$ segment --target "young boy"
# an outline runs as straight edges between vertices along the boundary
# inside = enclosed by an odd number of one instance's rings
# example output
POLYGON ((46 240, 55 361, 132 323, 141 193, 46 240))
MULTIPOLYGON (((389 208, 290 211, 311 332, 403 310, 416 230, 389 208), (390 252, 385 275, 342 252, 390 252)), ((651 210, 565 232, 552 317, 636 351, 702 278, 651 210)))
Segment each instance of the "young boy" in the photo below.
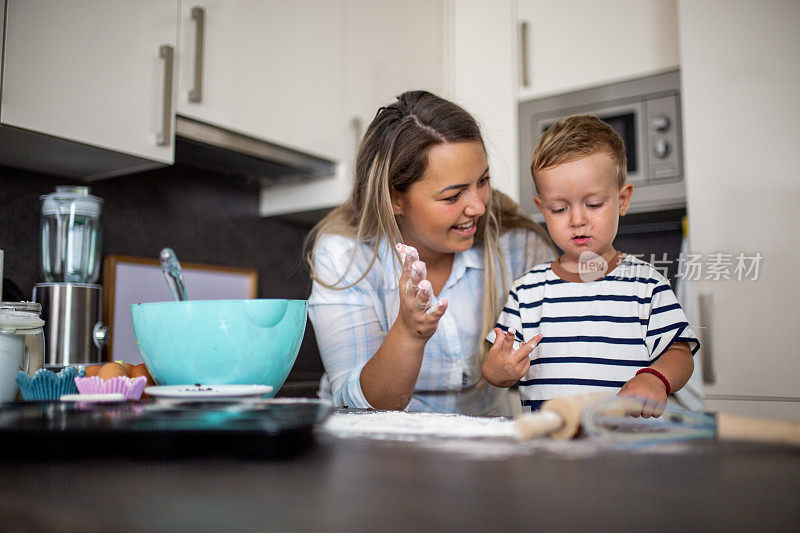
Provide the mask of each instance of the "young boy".
POLYGON ((581 393, 606 391, 643 398, 642 417, 661 416, 668 395, 684 386, 693 371, 693 355, 700 346, 667 280, 652 266, 632 256, 617 252, 613 246, 620 217, 628 210, 633 188, 626 180, 625 145, 614 130, 595 116, 577 115, 558 121, 541 136, 534 151, 531 170, 537 192, 535 203, 544 216, 549 233, 563 254, 555 261, 538 265, 514 282, 505 307, 487 340, 493 344, 482 366, 482 375, 493 385, 506 388, 518 383, 523 406, 535 411, 547 399, 581 393))

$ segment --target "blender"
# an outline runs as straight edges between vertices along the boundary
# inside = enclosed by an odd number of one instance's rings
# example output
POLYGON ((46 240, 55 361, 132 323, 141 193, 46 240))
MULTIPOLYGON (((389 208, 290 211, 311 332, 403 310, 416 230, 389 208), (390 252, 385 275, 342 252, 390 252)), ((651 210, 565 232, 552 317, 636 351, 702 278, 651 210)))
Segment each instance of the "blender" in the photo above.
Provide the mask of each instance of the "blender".
POLYGON ((44 367, 57 369, 70 365, 96 363, 101 361, 106 338, 106 328, 102 321, 102 287, 96 284, 100 271, 100 248, 101 238, 99 222, 102 200, 89 194, 89 188, 84 186, 57 186, 55 192, 41 197, 41 256, 40 269, 44 282, 34 285, 33 299, 42 305, 42 317, 45 321, 44 332, 46 344, 44 367))

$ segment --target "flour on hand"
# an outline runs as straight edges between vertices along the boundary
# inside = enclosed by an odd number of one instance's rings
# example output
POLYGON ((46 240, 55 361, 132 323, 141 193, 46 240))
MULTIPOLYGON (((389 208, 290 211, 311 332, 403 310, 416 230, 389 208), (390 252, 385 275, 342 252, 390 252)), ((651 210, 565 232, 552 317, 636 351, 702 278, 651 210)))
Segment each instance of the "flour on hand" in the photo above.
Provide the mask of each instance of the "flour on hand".
POLYGON ((406 260, 412 261, 411 268, 411 277, 406 284, 406 292, 410 292, 413 285, 416 284, 418 288, 417 295, 421 293, 426 294, 428 303, 425 311, 429 314, 436 312, 443 303, 436 298, 431 283, 426 279, 427 273, 427 269, 425 263, 419 259, 418 251, 412 246, 405 245, 401 243, 396 243, 396 249, 400 258, 401 264, 405 264, 406 260))

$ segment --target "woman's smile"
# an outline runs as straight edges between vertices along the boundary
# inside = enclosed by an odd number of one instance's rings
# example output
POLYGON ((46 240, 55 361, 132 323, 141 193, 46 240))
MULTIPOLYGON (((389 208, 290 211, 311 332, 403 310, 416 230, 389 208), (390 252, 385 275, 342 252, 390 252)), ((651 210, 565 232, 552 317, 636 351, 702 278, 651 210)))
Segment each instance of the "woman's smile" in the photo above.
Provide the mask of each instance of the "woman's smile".
POLYGON ((465 223, 452 226, 451 229, 458 234, 466 236, 470 236, 474 235, 477 230, 477 225, 475 220, 473 220, 465 223))

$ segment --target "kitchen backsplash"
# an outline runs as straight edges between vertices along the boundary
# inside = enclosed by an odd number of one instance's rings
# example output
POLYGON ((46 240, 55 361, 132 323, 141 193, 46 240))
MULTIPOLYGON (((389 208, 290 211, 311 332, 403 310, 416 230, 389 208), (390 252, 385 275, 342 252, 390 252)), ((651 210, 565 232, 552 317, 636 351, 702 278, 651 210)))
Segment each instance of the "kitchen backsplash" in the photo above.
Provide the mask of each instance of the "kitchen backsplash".
MULTIPOLYGON (((302 223, 259 217, 258 212, 258 190, 216 174, 178 165, 133 175, 88 183, 92 194, 104 200, 101 217, 103 255, 122 255, 155 258, 165 245, 173 248, 181 261, 256 269, 258 275, 258 298, 306 299, 311 291, 308 270, 302 258, 303 239, 310 227, 302 223)), ((39 273, 39 196, 53 191, 57 185, 82 184, 71 180, 0 166, 0 247, 5 253, 4 275, 19 287, 26 299, 30 299, 34 284, 41 281, 39 273)), ((310 322, 289 382, 318 379, 323 371, 310 322)))

